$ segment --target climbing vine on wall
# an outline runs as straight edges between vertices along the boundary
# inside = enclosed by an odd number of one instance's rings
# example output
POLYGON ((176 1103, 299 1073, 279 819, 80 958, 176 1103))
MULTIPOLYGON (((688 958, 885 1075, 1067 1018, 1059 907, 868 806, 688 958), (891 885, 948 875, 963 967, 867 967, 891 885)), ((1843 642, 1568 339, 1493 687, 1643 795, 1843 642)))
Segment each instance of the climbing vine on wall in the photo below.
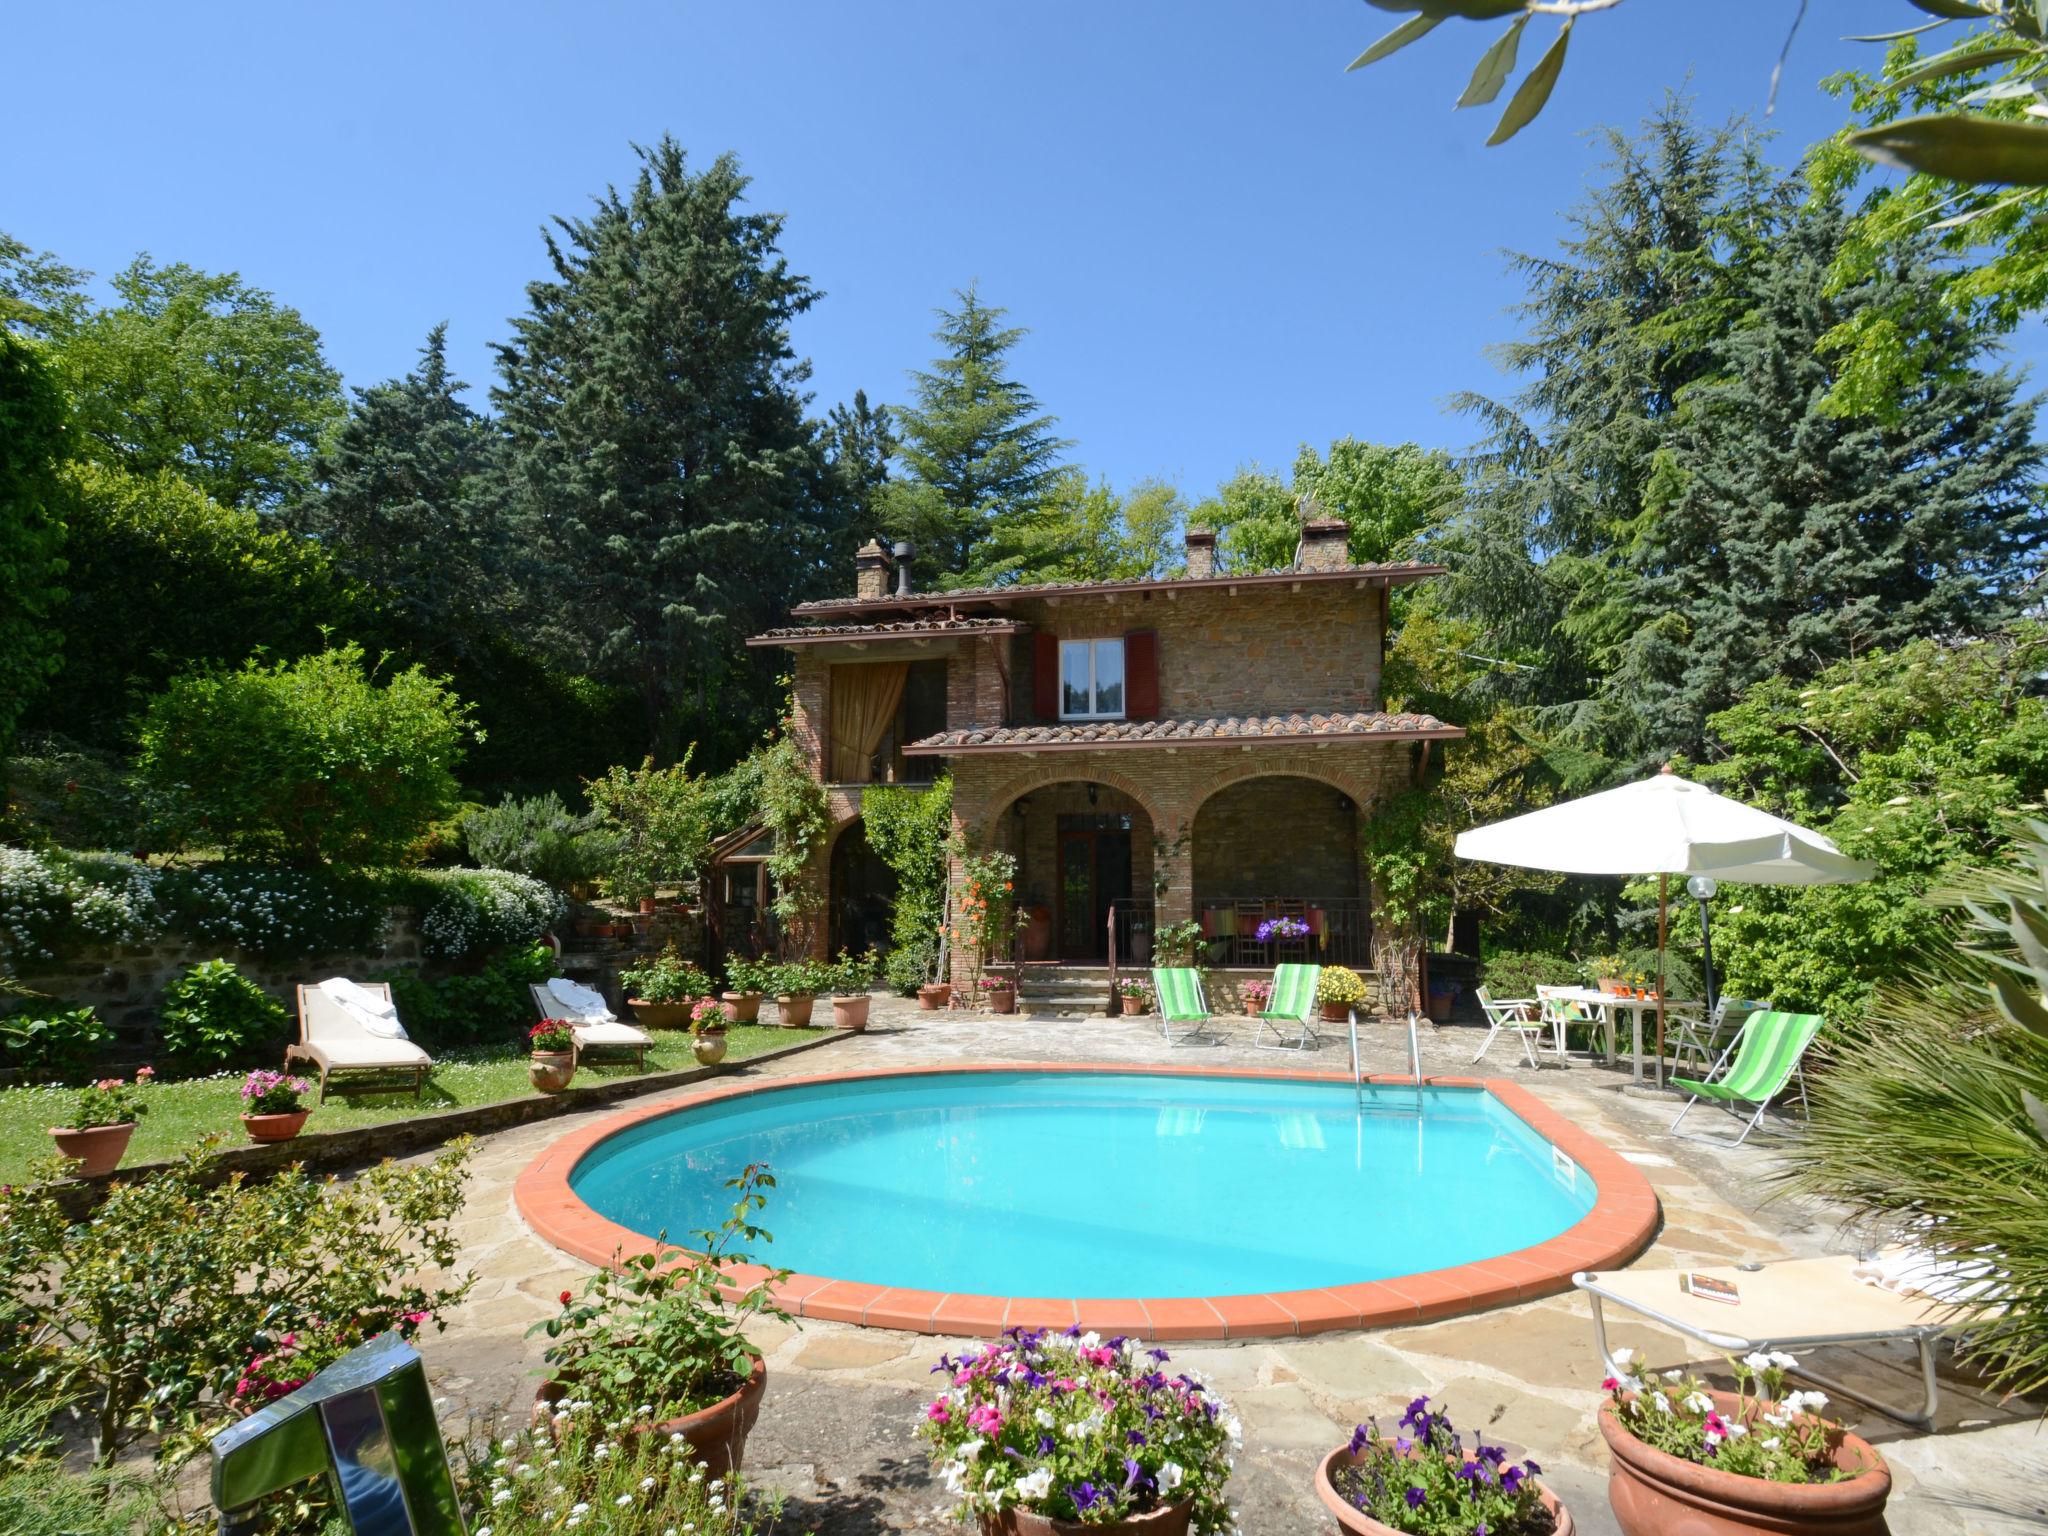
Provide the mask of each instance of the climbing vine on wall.
POLYGON ((784 731, 762 754, 759 800, 761 820, 774 833, 774 850, 765 861, 776 891, 772 908, 783 929, 786 947, 796 954, 810 954, 816 918, 823 905, 822 881, 812 865, 830 828, 825 791, 809 769, 785 722, 784 731))
POLYGON ((943 776, 928 787, 873 785, 862 792, 862 818, 869 847, 897 874, 898 887, 891 919, 892 952, 885 966, 889 983, 907 994, 934 977, 944 916, 952 815, 952 780, 943 776))

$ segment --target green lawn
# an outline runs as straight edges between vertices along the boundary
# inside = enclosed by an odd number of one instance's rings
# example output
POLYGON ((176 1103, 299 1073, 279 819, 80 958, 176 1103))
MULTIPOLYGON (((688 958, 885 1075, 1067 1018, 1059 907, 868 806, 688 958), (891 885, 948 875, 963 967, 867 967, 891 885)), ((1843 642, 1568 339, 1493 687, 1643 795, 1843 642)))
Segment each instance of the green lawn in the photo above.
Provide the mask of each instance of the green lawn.
MULTIPOLYGON (((438 1052, 437 1064, 417 1104, 410 1092, 351 1095, 337 1090, 313 1110, 303 1134, 377 1124, 434 1111, 476 1106, 535 1095, 527 1079, 525 1053, 507 1046, 438 1052)), ((239 1122, 241 1072, 157 1084, 147 1091, 149 1111, 138 1127, 123 1165, 172 1157, 190 1148, 208 1131, 224 1132, 227 1146, 246 1140, 239 1122)), ((75 1091, 54 1086, 0 1089, 0 1182, 26 1182, 33 1163, 54 1150, 46 1129, 68 1117, 75 1091)), ((831 1032, 823 1028, 792 1029, 741 1025, 729 1029, 728 1062, 831 1032)), ((648 1072, 695 1067, 687 1032, 661 1030, 647 1056, 648 1072)), ((580 1065, 575 1083, 634 1077, 635 1067, 629 1062, 580 1065)))

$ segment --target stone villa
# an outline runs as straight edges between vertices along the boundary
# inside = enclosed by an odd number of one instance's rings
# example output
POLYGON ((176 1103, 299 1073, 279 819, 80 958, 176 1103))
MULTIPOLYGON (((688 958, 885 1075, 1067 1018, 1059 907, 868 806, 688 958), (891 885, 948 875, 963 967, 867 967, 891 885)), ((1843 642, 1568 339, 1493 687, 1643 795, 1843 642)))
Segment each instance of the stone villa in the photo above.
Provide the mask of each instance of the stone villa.
MULTIPOLYGON (((828 793, 832 833, 818 872, 827 892, 826 949, 885 941, 893 875, 868 849, 860 817, 865 786, 953 777, 955 825, 971 847, 1002 847, 1018 857, 1020 906, 1029 913, 1020 959, 1085 967, 1148 962, 1153 928, 1192 918, 1201 922, 1212 963, 1229 969, 1304 958, 1371 968, 1370 894, 1360 861, 1358 829, 1383 793, 1416 781, 1434 744, 1463 734, 1428 715, 1384 713, 1380 689, 1391 588, 1442 573, 1432 564, 1350 564, 1346 524, 1318 514, 1306 521, 1294 568, 1275 573, 1218 574, 1213 531, 1188 530, 1185 574, 1169 579, 1014 585, 949 591, 917 590, 909 547, 860 549, 854 596, 799 605, 795 624, 750 640, 794 653, 795 730, 828 793), (1281 913, 1305 919, 1311 936, 1288 947, 1254 941, 1259 921, 1281 913)), ((757 840, 724 848, 717 883, 729 921, 744 924, 766 898, 757 840)))

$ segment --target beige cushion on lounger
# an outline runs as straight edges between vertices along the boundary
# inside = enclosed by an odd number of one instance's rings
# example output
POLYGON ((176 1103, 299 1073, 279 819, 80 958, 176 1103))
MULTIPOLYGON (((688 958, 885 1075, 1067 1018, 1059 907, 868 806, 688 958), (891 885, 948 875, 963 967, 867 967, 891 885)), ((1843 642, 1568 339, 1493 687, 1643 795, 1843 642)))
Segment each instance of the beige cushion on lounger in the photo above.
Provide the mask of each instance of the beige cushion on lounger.
POLYGON ((407 1067, 431 1065, 431 1059, 423 1049, 409 1041, 369 1038, 316 1037, 312 1041, 331 1068, 380 1066, 407 1067))
POLYGON ((653 1043, 651 1037, 637 1027, 616 1021, 577 1021, 572 1024, 572 1033, 580 1046, 646 1047, 653 1043))

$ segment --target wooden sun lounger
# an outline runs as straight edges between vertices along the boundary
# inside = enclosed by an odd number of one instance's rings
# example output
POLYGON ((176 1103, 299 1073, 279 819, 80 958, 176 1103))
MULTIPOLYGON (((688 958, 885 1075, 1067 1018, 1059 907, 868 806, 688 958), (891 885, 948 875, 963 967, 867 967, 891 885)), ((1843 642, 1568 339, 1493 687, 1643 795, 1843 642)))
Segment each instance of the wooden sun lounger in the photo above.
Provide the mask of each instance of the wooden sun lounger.
MULTIPOLYGON (((426 1052, 411 1040, 380 1037, 367 1032, 322 990, 301 984, 296 989, 300 1039, 286 1050, 285 1065, 289 1073, 295 1060, 304 1062, 320 1075, 320 1103, 327 1097, 330 1078, 341 1076, 381 1083, 395 1092, 408 1078, 416 1099, 421 1096, 425 1079, 434 1064, 426 1052)), ((390 998, 388 983, 365 984, 365 990, 390 998)))
POLYGON ((1901 1294, 1858 1279, 1853 1272, 1860 1260, 1848 1254, 1822 1257, 1776 1261, 1751 1268, 1703 1267, 1683 1271, 1639 1269, 1576 1273, 1573 1283, 1591 1298, 1596 1345, 1609 1374, 1621 1374, 1606 1340, 1603 1304, 1617 1305, 1724 1353, 1737 1356, 1760 1350, 1798 1351, 1823 1345, 1905 1341, 1917 1345, 1922 1382, 1922 1400, 1918 1408, 1902 1408, 1872 1401, 1855 1390, 1799 1366, 1793 1374, 1921 1429, 1931 1429, 1938 1395, 1933 1351, 1937 1338, 1983 1314, 1916 1294, 1901 1294), (1735 1304, 1699 1298, 1679 1288, 1681 1273, 1702 1274, 1735 1285, 1739 1299, 1735 1304))
MULTIPOLYGON (((651 1036, 636 1026, 612 1018, 604 1021, 570 1018, 570 1022, 579 1057, 594 1051, 619 1051, 632 1055, 637 1069, 645 1071, 645 1053, 653 1042, 651 1036)), ((557 1011, 562 1005, 561 1000, 553 995, 546 983, 529 983, 530 992, 541 1019, 567 1017, 557 1011)))

